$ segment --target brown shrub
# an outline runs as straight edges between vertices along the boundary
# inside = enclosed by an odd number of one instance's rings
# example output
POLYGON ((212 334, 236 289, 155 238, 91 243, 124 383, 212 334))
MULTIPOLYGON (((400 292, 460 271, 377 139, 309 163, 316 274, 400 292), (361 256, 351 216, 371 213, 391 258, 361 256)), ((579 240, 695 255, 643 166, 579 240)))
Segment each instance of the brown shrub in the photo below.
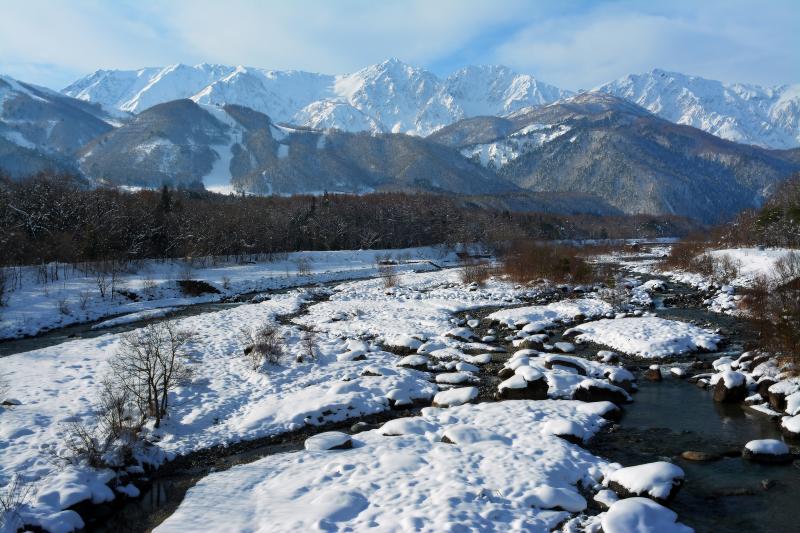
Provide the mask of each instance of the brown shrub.
POLYGON ((460 275, 461 281, 466 284, 476 283, 481 286, 485 285, 486 281, 492 276, 492 268, 490 264, 484 261, 476 260, 463 260, 460 275))
POLYGON ((595 274, 591 266, 584 258, 584 253, 579 248, 570 246, 522 241, 513 244, 503 258, 502 272, 508 276, 514 281, 522 283, 544 279, 553 282, 589 283, 595 279, 595 274))

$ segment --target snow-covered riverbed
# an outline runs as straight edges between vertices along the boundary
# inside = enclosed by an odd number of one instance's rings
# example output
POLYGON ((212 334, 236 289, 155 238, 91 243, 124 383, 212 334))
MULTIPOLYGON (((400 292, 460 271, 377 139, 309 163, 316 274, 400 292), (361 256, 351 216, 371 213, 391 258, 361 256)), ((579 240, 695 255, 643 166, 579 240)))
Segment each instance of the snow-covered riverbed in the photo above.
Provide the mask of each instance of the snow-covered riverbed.
MULTIPOLYGON (((614 503, 616 497, 602 482, 621 466, 586 451, 582 445, 604 427, 617 409, 604 398, 609 395, 621 404, 635 397, 635 377, 602 348, 611 346, 631 358, 674 356, 700 349, 713 350, 721 336, 709 330, 636 312, 623 316, 595 294, 560 293, 558 303, 546 303, 543 289, 492 279, 484 286, 463 283, 457 270, 400 274, 391 288, 381 279, 346 282, 332 288, 302 289, 274 295, 267 301, 181 319, 179 325, 198 334, 188 347, 193 380, 174 391, 170 416, 159 430, 148 427, 144 436, 156 446, 148 454, 156 463, 174 456, 358 418, 405 405, 439 402, 453 407, 425 408, 420 415, 352 436, 351 450, 325 450, 320 448, 261 459, 203 479, 162 527, 164 531, 233 530, 363 529, 428 530, 459 529, 547 531, 560 524, 567 530, 627 531, 626 526, 639 520, 663 531, 685 531, 674 514, 659 503, 633 498, 614 503), (255 371, 243 356, 240 328, 267 322, 277 326, 286 349, 282 362, 255 371), (519 395, 543 393, 536 383, 544 384, 544 398, 459 404, 488 398, 486 391, 514 387, 519 395), (309 330, 315 334, 315 358, 299 360, 309 330), (574 325, 581 335, 570 341, 560 335, 574 325), (466 312, 488 320, 455 317, 466 312), (444 389, 456 400, 439 400, 444 389)), ((97 503, 132 493, 129 485, 116 484, 110 471, 63 463, 66 424, 72 421, 92 422, 107 361, 117 350, 120 335, 108 334, 14 355, 1 360, 10 398, 19 404, 0 408, 1 485, 17 474, 36 484, 37 491, 20 513, 24 522, 63 532, 81 523, 81 517, 66 508, 87 498, 97 503)), ((660 288, 651 283, 637 293, 648 292, 660 288)))

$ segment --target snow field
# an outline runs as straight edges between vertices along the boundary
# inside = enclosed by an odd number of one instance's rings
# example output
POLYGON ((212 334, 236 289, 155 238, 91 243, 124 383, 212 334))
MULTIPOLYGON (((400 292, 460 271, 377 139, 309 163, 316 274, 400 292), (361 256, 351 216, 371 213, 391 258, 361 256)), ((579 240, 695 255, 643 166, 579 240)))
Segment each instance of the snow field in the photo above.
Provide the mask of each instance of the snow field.
MULTIPOLYGON (((188 297, 182 293, 176 281, 186 275, 184 261, 146 261, 137 272, 121 272, 117 274, 116 288, 133 292, 140 297, 139 301, 132 301, 119 294, 101 298, 96 275, 73 272, 68 266, 66 279, 60 269, 59 280, 45 285, 37 282, 38 272, 36 267, 23 267, 21 274, 21 287, 7 293, 8 303, 0 311, 0 339, 36 334, 46 329, 95 320, 114 315, 130 315, 127 319, 123 316, 107 326, 145 318, 134 313, 220 300, 224 297, 242 293, 278 289, 316 283, 376 276, 375 257, 388 255, 398 260, 397 271, 402 272, 436 269, 426 261, 433 261, 437 264, 456 264, 455 254, 442 248, 425 247, 399 250, 338 251, 328 252, 300 252, 285 254, 285 259, 251 264, 222 264, 218 266, 190 268, 188 273, 192 279, 205 281, 218 290, 221 294, 207 294, 197 297, 188 297), (309 271, 301 274, 297 268, 301 262, 309 271), (68 312, 62 313, 62 301, 68 312)), ((110 273, 106 282, 110 284, 110 273)))
POLYGON ((721 339, 719 335, 687 323, 655 317, 628 317, 611 320, 607 319, 581 324, 572 329, 579 334, 576 341, 589 341, 604 345, 630 355, 646 358, 661 358, 699 350, 714 351, 721 339))
POLYGON ((180 508, 157 529, 161 532, 209 530, 259 530, 269 523, 270 531, 351 530, 437 531, 465 529, 489 531, 547 531, 587 505, 575 486, 595 487, 609 465, 577 446, 538 429, 556 420, 571 420, 589 435, 595 433, 605 422, 597 415, 580 412, 580 402, 548 401, 512 401, 466 405, 447 409, 425 408, 420 417, 391 421, 384 428, 354 435, 352 450, 292 453, 273 456, 206 477, 188 492, 180 508))

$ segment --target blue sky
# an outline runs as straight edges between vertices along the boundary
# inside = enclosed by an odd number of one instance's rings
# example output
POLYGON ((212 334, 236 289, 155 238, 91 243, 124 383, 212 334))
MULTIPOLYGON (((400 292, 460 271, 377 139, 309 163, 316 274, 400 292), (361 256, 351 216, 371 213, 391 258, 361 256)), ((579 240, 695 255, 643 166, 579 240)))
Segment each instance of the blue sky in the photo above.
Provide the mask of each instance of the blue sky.
POLYGON ((727 81, 767 84, 800 83, 800 0, 591 1, 469 0, 290 0, 279 1, 137 0, 1 0, 0 5, 0 73, 58 89, 93 70, 207 62, 333 73, 349 72, 392 56, 444 75, 466 64, 503 64, 569 90, 588 88, 625 75, 660 68, 727 81))

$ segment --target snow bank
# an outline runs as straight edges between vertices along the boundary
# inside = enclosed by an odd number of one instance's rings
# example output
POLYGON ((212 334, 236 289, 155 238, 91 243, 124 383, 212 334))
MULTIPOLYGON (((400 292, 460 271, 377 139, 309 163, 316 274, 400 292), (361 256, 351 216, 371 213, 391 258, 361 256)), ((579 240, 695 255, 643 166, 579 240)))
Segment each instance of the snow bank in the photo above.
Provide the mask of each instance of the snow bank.
POLYGON ((572 329, 580 333, 577 341, 590 341, 607 346, 628 354, 646 358, 660 358, 700 350, 714 351, 721 339, 719 335, 687 323, 655 317, 629 317, 618 319, 606 319, 582 324, 572 329))
POLYGON ((569 322, 579 315, 590 317, 602 316, 612 311, 612 307, 601 299, 588 299, 565 300, 542 306, 530 306, 498 311, 490 314, 487 318, 509 326, 519 327, 526 326, 526 332, 534 333, 552 326, 561 321, 569 322))
MULTIPOLYGON (((288 253, 285 259, 248 264, 224 263, 189 268, 191 279, 205 281, 218 290, 220 294, 207 294, 196 297, 188 297, 182 293, 176 281, 183 278, 186 269, 184 261, 146 261, 136 273, 119 272, 115 284, 115 290, 124 290, 139 297, 136 302, 119 293, 110 298, 110 288, 103 299, 100 294, 95 274, 77 274, 69 267, 65 278, 59 266, 60 280, 44 285, 38 283, 38 267, 23 267, 21 273, 21 287, 7 293, 7 304, 0 315, 0 339, 32 335, 44 330, 116 315, 129 315, 129 321, 136 319, 134 313, 214 301, 236 294, 286 288, 323 282, 377 276, 376 258, 386 256, 397 258, 396 271, 401 272, 435 270, 431 263, 455 265, 458 260, 454 252, 436 246, 393 250, 317 251, 288 253), (300 262, 307 267, 307 274, 298 270, 300 262)), ((106 281, 110 284, 110 273, 106 281)))
POLYGON ((756 277, 761 276, 772 277, 777 262, 793 252, 797 253, 800 251, 787 248, 737 248, 708 251, 707 255, 718 260, 727 256, 738 268, 738 276, 732 281, 731 285, 746 287, 750 286, 756 277))
POLYGON ((353 436, 354 449, 320 453, 302 452, 276 455, 207 476, 189 490, 177 511, 156 529, 161 532, 212 530, 239 531, 258 530, 268 523, 269 531, 354 530, 504 530, 548 531, 587 505, 575 486, 579 482, 594 486, 608 465, 576 445, 535 430, 554 418, 574 420, 591 434, 603 424, 601 418, 577 411, 578 401, 509 401, 440 409, 426 408, 418 419, 434 430, 428 433, 404 432, 396 436, 385 436, 378 429, 353 436), (441 441, 447 433, 456 445, 441 441))

